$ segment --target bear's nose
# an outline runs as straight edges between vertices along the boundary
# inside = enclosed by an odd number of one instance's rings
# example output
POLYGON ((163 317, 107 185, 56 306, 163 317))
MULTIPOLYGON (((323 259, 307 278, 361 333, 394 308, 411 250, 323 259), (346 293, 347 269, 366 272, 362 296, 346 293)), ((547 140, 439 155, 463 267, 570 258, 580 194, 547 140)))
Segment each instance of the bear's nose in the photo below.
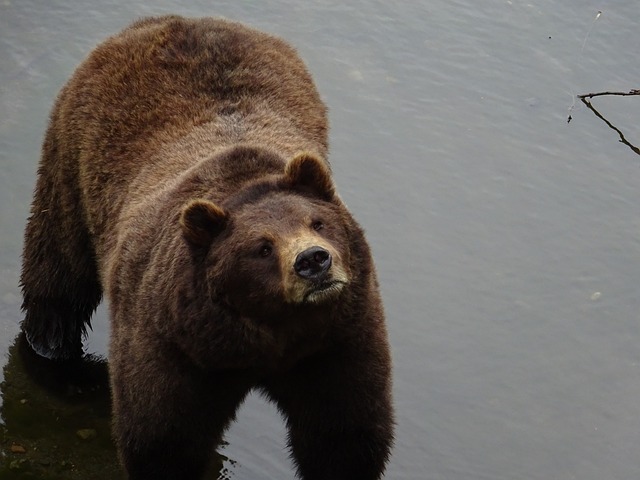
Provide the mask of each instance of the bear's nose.
POLYGON ((315 280, 321 277, 327 272, 331 265, 332 261, 331 254, 326 250, 317 246, 306 249, 298 255, 294 264, 294 268, 297 274, 303 278, 315 280))

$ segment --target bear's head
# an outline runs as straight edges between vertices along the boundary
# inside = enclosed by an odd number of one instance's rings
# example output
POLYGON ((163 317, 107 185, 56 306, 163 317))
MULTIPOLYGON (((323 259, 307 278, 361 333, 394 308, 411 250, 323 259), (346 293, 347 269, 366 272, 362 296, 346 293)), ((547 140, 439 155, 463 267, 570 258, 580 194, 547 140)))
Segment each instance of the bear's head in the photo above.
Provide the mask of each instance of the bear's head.
POLYGON ((200 251, 202 260, 206 265, 209 287, 215 298, 224 300, 241 314, 255 316, 277 315, 287 308, 303 306, 312 307, 328 305, 335 301, 350 281, 349 258, 349 228, 351 217, 336 194, 329 170, 325 162, 312 154, 304 153, 296 156, 286 164, 283 172, 260 177, 256 180, 247 182, 232 196, 219 205, 205 199, 193 199, 183 207, 180 221, 183 235, 193 251, 200 251))

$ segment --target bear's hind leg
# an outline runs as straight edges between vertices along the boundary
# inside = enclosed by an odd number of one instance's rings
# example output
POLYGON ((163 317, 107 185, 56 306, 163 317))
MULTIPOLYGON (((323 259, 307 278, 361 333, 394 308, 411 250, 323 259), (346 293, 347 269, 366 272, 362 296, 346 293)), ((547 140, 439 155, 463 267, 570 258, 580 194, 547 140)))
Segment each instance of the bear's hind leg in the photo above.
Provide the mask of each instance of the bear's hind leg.
POLYGON ((52 145, 50 131, 45 141, 43 161, 41 165, 30 216, 25 232, 21 281, 23 297, 22 309, 25 313, 22 328, 30 345, 39 355, 56 360, 68 359, 80 356, 82 352, 82 340, 93 312, 101 300, 102 290, 99 282, 92 244, 84 222, 79 191, 72 184, 74 175, 66 170, 55 159, 56 152, 52 145), (54 172, 48 169, 56 163, 60 169, 54 172))

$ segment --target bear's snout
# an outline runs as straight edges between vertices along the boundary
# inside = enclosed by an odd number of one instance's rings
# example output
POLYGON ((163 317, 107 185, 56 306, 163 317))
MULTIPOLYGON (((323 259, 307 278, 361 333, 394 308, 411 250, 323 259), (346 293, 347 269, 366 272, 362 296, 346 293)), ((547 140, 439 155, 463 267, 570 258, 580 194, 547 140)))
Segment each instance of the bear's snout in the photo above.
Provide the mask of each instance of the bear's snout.
POLYGON ((294 265, 294 270, 300 277, 311 280, 316 280, 322 278, 330 268, 332 263, 332 255, 325 249, 319 246, 315 246, 307 249, 297 255, 294 265))

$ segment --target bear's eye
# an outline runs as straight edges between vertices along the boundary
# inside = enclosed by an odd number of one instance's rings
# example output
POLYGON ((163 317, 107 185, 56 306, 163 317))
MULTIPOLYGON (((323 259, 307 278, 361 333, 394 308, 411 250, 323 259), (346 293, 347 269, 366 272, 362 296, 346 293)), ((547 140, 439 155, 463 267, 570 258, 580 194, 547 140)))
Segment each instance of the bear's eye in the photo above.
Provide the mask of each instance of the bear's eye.
POLYGON ((312 228, 317 231, 321 230, 325 227, 324 226, 323 222, 319 221, 316 221, 312 223, 312 228))
POLYGON ((259 256, 265 258, 271 255, 272 251, 272 247, 269 245, 263 245, 259 250, 259 256))

